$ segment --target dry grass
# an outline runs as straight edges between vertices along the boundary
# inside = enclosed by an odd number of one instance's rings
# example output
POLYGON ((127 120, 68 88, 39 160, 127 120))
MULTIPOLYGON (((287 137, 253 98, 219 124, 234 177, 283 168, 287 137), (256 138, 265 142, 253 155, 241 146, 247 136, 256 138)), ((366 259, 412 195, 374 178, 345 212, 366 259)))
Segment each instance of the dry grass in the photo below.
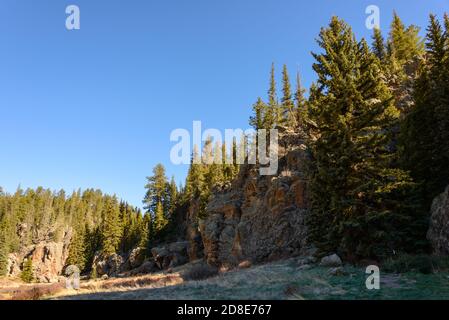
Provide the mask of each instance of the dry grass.
POLYGON ((64 283, 44 284, 26 284, 19 280, 15 279, 0 279, 0 300, 38 300, 43 298, 47 296, 52 296, 66 289, 64 283))
POLYGON ((88 296, 92 299, 101 299, 106 295, 110 293, 118 294, 119 295, 125 293, 131 293, 143 289, 147 289, 158 288, 177 285, 184 282, 179 274, 169 274, 159 273, 161 274, 156 274, 125 278, 114 278, 102 281, 98 280, 91 280, 87 282, 81 283, 79 290, 68 290, 62 291, 52 296, 51 299, 66 297, 71 297, 75 299, 78 297, 88 296))
POLYGON ((337 276, 330 275, 328 268, 316 266, 306 270, 299 269, 296 259, 291 259, 262 265, 258 265, 245 269, 236 269, 220 272, 216 276, 201 280, 185 280, 185 274, 192 270, 197 269, 201 263, 193 263, 174 269, 172 273, 164 273, 135 277, 83 283, 80 291, 64 292, 52 298, 61 299, 84 300, 126 300, 130 299, 143 300, 202 300, 206 299, 219 300, 233 299, 240 300, 293 299, 293 300, 318 299, 423 299, 431 298, 449 299, 449 273, 428 275, 409 273, 400 275, 393 275, 383 274, 381 280, 381 290, 367 290, 365 286, 366 277, 365 268, 345 266, 345 275, 337 276))

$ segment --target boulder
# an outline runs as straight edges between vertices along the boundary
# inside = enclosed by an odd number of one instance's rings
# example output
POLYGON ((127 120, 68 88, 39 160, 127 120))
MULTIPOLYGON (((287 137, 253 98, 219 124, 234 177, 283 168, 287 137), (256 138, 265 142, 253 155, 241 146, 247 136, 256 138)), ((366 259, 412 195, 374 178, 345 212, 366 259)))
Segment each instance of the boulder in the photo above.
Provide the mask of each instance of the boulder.
POLYGON ((427 237, 431 244, 434 252, 437 255, 449 255, 449 185, 443 193, 438 196, 433 200, 430 213, 431 215, 428 233, 427 232, 427 237))
POLYGON ((325 267, 338 267, 342 266, 342 261, 338 255, 336 254, 332 254, 322 258, 320 262, 320 266, 325 267))
POLYGON ((189 260, 188 252, 189 242, 187 241, 181 241, 168 244, 162 247, 156 247, 151 249, 152 254, 154 262, 159 269, 163 270, 181 265, 187 263, 189 260))
POLYGON ((143 264, 145 257, 146 248, 139 247, 134 249, 130 252, 128 259, 129 265, 129 267, 132 269, 136 268, 143 264))
POLYGON ((94 258, 92 266, 92 269, 95 269, 96 273, 100 277, 104 275, 111 276, 117 276, 121 272, 121 268, 124 262, 123 257, 117 254, 113 254, 108 256, 105 256, 99 253, 97 253, 94 258))

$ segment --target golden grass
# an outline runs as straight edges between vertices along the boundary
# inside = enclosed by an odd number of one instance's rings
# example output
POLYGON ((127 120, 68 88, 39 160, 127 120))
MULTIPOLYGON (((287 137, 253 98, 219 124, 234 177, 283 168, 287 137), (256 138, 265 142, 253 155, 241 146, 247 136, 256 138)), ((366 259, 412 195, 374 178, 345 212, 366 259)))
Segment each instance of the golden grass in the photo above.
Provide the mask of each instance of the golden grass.
POLYGON ((94 299, 100 298, 102 293, 116 293, 118 294, 143 289, 158 288, 180 284, 183 280, 179 273, 171 274, 166 274, 161 273, 125 278, 114 278, 106 280, 91 280, 86 282, 82 282, 79 290, 67 289, 60 292, 52 296, 51 298, 61 298, 67 296, 75 297, 81 295, 92 295, 94 299))
POLYGON ((27 284, 18 279, 2 278, 0 281, 0 300, 37 300, 42 298, 48 296, 54 295, 66 289, 64 283, 42 284, 27 284))

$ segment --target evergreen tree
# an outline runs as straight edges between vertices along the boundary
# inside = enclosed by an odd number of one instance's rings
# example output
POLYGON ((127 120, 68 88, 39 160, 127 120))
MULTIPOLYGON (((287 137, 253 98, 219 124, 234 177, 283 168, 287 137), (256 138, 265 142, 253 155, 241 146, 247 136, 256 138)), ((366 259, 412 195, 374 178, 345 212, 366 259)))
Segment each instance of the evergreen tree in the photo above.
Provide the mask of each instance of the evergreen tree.
POLYGON ((416 26, 412 25, 406 27, 400 18, 395 11, 393 18, 389 39, 388 47, 389 47, 390 54, 393 54, 395 59, 402 65, 406 64, 413 60, 417 56, 421 56, 424 52, 424 44, 419 34, 420 29, 416 26))
POLYGON ((161 201, 159 201, 156 206, 156 209, 154 215, 153 230, 155 234, 159 234, 164 229, 168 222, 167 221, 164 212, 163 206, 161 201))
POLYGON ((385 62, 386 61, 387 53, 385 42, 384 38, 383 38, 381 30, 378 28, 374 28, 373 41, 372 49, 374 53, 381 62, 385 62))
POLYGON ((30 283, 34 281, 34 273, 32 259, 26 259, 23 265, 23 268, 21 273, 21 277, 22 281, 27 282, 25 283, 30 283))
POLYGON ((267 106, 260 97, 259 97, 256 102, 252 107, 254 115, 250 117, 250 121, 249 122, 252 127, 256 130, 265 128, 264 117, 265 119, 265 111, 267 110, 267 106))
POLYGON ((167 192, 169 200, 169 219, 171 219, 177 207, 178 203, 178 188, 176 184, 175 178, 173 175, 168 186, 168 190, 167 192))
POLYGON ((201 194, 204 189, 204 172, 203 167, 201 163, 202 162, 197 160, 201 158, 198 151, 198 146, 195 145, 193 151, 191 163, 188 173, 186 181, 186 196, 189 200, 194 198, 198 198, 201 194))
POLYGON ((396 13, 394 13, 393 21, 391 25, 391 29, 387 43, 387 58, 383 64, 383 68, 388 85, 394 96, 396 106, 404 116, 413 108, 413 102, 412 94, 420 63, 421 58, 424 53, 424 44, 419 35, 419 28, 413 25, 406 27, 396 13))
POLYGON ((139 247, 144 247, 144 248, 148 247, 149 243, 150 235, 150 227, 152 223, 151 220, 151 216, 148 214, 144 214, 142 222, 140 225, 140 234, 139 247))
POLYGON ((322 29, 318 42, 324 53, 313 55, 317 62, 312 66, 318 76, 318 84, 311 94, 310 109, 311 120, 317 125, 318 139, 312 143, 311 186, 312 212, 308 222, 312 239, 322 251, 337 251, 348 257, 377 257, 388 252, 394 240, 391 231, 391 221, 397 213, 398 205, 390 195, 408 184, 407 175, 401 170, 390 167, 393 155, 388 150, 389 141, 388 130, 395 122, 399 114, 394 106, 389 92, 381 78, 382 74, 378 59, 370 51, 365 41, 357 42, 349 26, 334 16, 328 28, 322 29))
POLYGON ((304 95, 306 90, 302 87, 299 72, 297 73, 296 82, 295 100, 296 116, 296 123, 299 127, 304 128, 305 126, 307 115, 307 102, 304 95))
POLYGON ((284 65, 282 74, 283 78, 283 96, 281 102, 281 122, 288 127, 293 128, 297 125, 296 121, 296 117, 295 108, 292 96, 291 87, 288 71, 286 65, 284 65))
POLYGON ((102 248, 103 254, 107 255, 111 255, 117 252, 122 234, 122 229, 120 223, 120 213, 119 208, 116 197, 111 197, 106 200, 104 211, 104 221, 102 227, 102 248))
POLYGON ((161 164, 157 164, 153 169, 153 175, 147 178, 147 184, 145 187, 147 191, 143 202, 145 206, 144 207, 148 212, 155 213, 157 204, 160 202, 164 205, 164 212, 167 208, 167 185, 168 181, 165 172, 165 167, 161 164))
POLYGON ((270 84, 268 92, 268 103, 266 111, 264 114, 264 121, 263 119, 265 129, 269 129, 273 128, 280 122, 281 116, 281 111, 277 100, 276 87, 275 75, 275 71, 274 62, 272 64, 270 75, 270 84))
POLYGON ((69 249, 69 253, 66 264, 69 265, 75 265, 81 270, 85 269, 86 263, 85 241, 84 234, 84 230, 79 230, 74 232, 70 244, 69 249))

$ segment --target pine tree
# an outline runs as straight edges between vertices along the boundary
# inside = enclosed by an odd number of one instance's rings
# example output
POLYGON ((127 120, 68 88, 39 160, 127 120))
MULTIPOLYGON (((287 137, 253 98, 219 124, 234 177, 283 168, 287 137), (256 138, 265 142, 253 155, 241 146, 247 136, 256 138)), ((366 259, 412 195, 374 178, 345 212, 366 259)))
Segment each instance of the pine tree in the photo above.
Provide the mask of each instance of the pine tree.
POLYGON ((116 197, 111 197, 106 200, 106 203, 104 209, 104 221, 102 227, 102 250, 105 255, 109 255, 113 254, 117 252, 122 234, 122 229, 120 223, 120 213, 119 208, 116 197))
POLYGON ((151 217, 148 213, 143 216, 142 222, 139 227, 140 227, 140 234, 139 245, 137 246, 147 248, 149 244, 150 234, 150 227, 152 223, 151 221, 151 217))
POLYGON ((164 210, 168 209, 167 208, 167 186, 168 180, 165 174, 165 167, 161 164, 157 164, 153 169, 153 175, 147 178, 147 184, 145 187, 147 190, 143 203, 145 204, 144 208, 149 212, 155 213, 157 204, 160 202, 164 205, 164 210))
POLYGON ((32 259, 26 259, 23 265, 23 268, 21 273, 21 277, 22 281, 27 282, 25 283, 30 283, 34 281, 34 273, 32 259))
POLYGON ((256 130, 265 128, 264 118, 265 116, 265 111, 267 110, 267 106, 260 97, 259 97, 256 102, 252 107, 253 113, 254 115, 250 117, 250 119, 249 124, 256 130))
POLYGON ((212 179, 211 183, 213 187, 217 186, 221 186, 225 183, 224 176, 223 167, 222 158, 223 160, 222 151, 222 147, 219 141, 218 140, 215 144, 214 151, 214 161, 210 169, 212 173, 212 179))
POLYGON ((79 230, 75 231, 72 237, 69 248, 69 254, 66 263, 68 265, 75 265, 81 270, 85 269, 86 264, 85 241, 85 237, 84 230, 79 230))
POLYGON ((159 201, 156 206, 156 208, 154 216, 153 226, 153 230, 155 234, 159 234, 164 229, 168 222, 167 221, 164 212, 163 206, 161 201, 159 201))
POLYGON ((414 85, 417 75, 421 58, 424 53, 424 44, 419 35, 420 29, 413 25, 406 27, 398 15, 394 13, 393 21, 391 25, 391 29, 387 43, 387 58, 383 64, 383 68, 389 88, 392 90, 396 106, 404 116, 413 108, 413 101, 412 94, 414 85))
POLYGON ((302 87, 299 72, 297 72, 296 83, 295 99, 296 119, 296 124, 300 127, 304 129, 307 117, 307 102, 304 95, 306 90, 302 87))
POLYGON ((285 124, 287 127, 294 128, 297 126, 295 108, 292 96, 291 90, 291 86, 289 78, 288 70, 286 65, 284 65, 282 74, 283 78, 283 96, 281 102, 281 123, 285 124))
POLYGON ((264 114, 264 120, 263 120, 265 129, 270 129, 275 127, 280 122, 281 116, 281 111, 277 100, 276 87, 275 74, 275 70, 274 63, 272 63, 271 71, 270 76, 270 84, 268 92, 268 103, 266 111, 264 114))
POLYGON ((191 163, 188 173, 186 181, 186 196, 189 200, 194 198, 198 198, 201 194, 202 190, 204 190, 204 176, 203 167, 201 163, 201 157, 198 150, 198 146, 194 145, 191 163))
POLYGON ((386 253, 393 242, 390 226, 393 214, 398 208, 398 204, 393 201, 392 193, 408 185, 407 175, 401 170, 390 167, 393 155, 388 150, 389 141, 388 130, 395 122, 399 114, 392 104, 390 93, 381 78, 382 74, 378 59, 370 51, 365 41, 357 42, 349 26, 334 16, 328 28, 322 29, 318 43, 325 53, 313 55, 317 62, 312 66, 318 76, 318 84, 311 94, 310 109, 310 116, 317 125, 318 138, 311 146, 313 161, 311 165, 311 184, 312 212, 308 222, 312 239, 322 251, 337 251, 348 257, 377 257, 386 253))
POLYGON ((168 186, 168 190, 167 192, 169 200, 169 219, 171 219, 177 207, 178 203, 178 188, 176 184, 175 178, 173 175, 168 186))
POLYGON ((374 28, 373 41, 372 49, 374 53, 381 62, 385 62, 386 61, 387 53, 385 42, 384 38, 383 38, 381 30, 378 28, 374 28))

